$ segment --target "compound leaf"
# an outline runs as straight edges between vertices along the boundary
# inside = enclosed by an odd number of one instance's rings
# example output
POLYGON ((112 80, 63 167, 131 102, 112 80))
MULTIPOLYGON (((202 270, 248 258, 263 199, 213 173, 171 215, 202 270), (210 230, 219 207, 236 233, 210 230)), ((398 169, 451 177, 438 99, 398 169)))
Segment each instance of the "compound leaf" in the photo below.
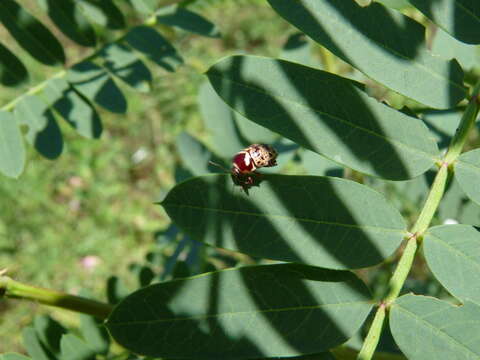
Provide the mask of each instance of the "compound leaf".
POLYGON ((269 175, 263 174, 263 181, 258 188, 250 188, 248 197, 238 188, 234 188, 227 175, 212 175, 199 177, 183 182, 172 189, 161 203, 172 220, 195 240, 260 257, 285 261, 300 262, 335 269, 350 269, 371 266, 381 262, 397 248, 406 234, 405 222, 396 209, 387 203, 383 195, 353 181, 328 177, 269 175))
POLYGON ((456 61, 448 61, 432 55, 425 46, 424 26, 398 12, 392 11, 377 3, 362 8, 355 1, 333 0, 301 0, 297 1, 281 0, 269 0, 270 5, 284 18, 340 58, 373 79, 391 89, 428 106, 442 109, 452 107, 467 95, 463 82, 463 72, 456 61))
POLYGON ((19 126, 14 116, 10 112, 0 111, 0 173, 10 177, 17 178, 23 171, 25 163, 25 151, 19 126))
POLYGON ((223 100, 235 110, 250 120, 284 136, 304 147, 339 163, 359 171, 388 179, 397 180, 407 179, 420 175, 433 165, 438 154, 438 149, 426 126, 419 120, 387 106, 368 96, 359 83, 330 73, 281 60, 248 56, 233 56, 219 62, 208 70, 207 75, 213 87, 223 100))
POLYGON ((456 161, 454 166, 455 172, 455 176, 460 186, 468 197, 472 200, 478 204, 480 204, 480 193, 478 190, 478 186, 480 179, 480 149, 476 149, 462 154, 456 161))
POLYGON ((176 27, 181 29, 187 31, 208 37, 216 38, 220 37, 220 31, 214 24, 200 15, 185 8, 176 6, 171 6, 173 7, 164 8, 156 12, 156 16, 157 22, 170 26, 176 27))
POLYGON ((149 286, 133 293, 116 306, 106 323, 108 329, 116 341, 133 352, 156 357, 203 359, 238 359, 265 358, 322 352, 345 341, 356 332, 372 308, 369 292, 364 284, 350 272, 328 270, 297 264, 277 264, 236 268, 149 286))
POLYGON ((28 72, 24 64, 7 48, 0 43, 0 84, 7 86, 17 86, 23 84, 28 78, 28 72))

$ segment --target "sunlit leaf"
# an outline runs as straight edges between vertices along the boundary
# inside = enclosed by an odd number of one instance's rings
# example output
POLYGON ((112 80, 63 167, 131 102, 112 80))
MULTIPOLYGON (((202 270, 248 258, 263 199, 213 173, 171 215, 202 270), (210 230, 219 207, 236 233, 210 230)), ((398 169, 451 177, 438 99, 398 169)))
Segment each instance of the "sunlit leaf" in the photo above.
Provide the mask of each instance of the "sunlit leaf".
POLYGON ((81 10, 76 1, 70 0, 37 0, 42 7, 48 14, 53 23, 68 37, 79 45, 93 47, 96 43, 96 37, 94 29, 83 15, 81 10))
POLYGON ((0 0, 0 21, 22 47, 33 57, 38 61, 46 65, 57 65, 65 62, 65 57, 62 46, 51 32, 40 22, 27 11, 24 7, 20 6, 13 0, 0 0))
POLYGON ((414 6, 422 12, 427 17, 446 31, 459 40, 466 43, 475 44, 480 44, 480 3, 476 0, 437 0, 433 1, 429 0, 407 0, 414 6))
POLYGON ((112 43, 103 49, 100 55, 105 61, 104 66, 114 75, 129 85, 136 90, 142 92, 147 92, 151 90, 152 76, 149 69, 146 66, 132 49, 123 45, 116 43, 112 43))
POLYGON ((67 79, 74 87, 77 90, 88 99, 98 104, 108 110, 114 113, 124 114, 127 109, 127 100, 121 91, 110 77, 106 70, 90 61, 83 61, 69 69, 67 79))
POLYGON ((204 36, 216 38, 220 37, 220 31, 214 24, 202 16, 185 8, 176 6, 172 6, 167 8, 163 8, 156 13, 156 18, 159 23, 179 28, 183 30, 198 34, 204 36))
POLYGON ((7 48, 0 43, 0 84, 7 86, 15 86, 23 84, 28 78, 28 72, 24 64, 7 48))
POLYGON ((398 211, 388 204, 383 196, 367 187, 352 181, 334 178, 301 176, 269 175, 264 174, 260 186, 251 188, 249 197, 238 187, 234 187, 228 175, 212 175, 195 178, 182 183, 173 188, 161 203, 173 221, 194 239, 214 246, 226 248, 259 257, 287 261, 299 262, 336 269, 360 268, 374 265, 384 260, 398 247, 406 234, 405 223, 398 211))
POLYGON ((3 353, 5 354, 0 354, 0 360, 30 360, 32 359, 28 357, 20 354, 14 353, 3 353))
POLYGON ((88 138, 99 138, 102 132, 102 124, 99 116, 94 107, 84 98, 71 87, 65 80, 57 78, 49 81, 44 89, 43 94, 56 111, 81 135, 88 138), (50 101, 56 99, 56 101, 50 101))
POLYGON ((10 112, 0 111, 0 173, 10 177, 17 178, 23 171, 25 163, 25 151, 20 130, 19 125, 14 117, 10 112))
POLYGON ((111 29, 120 29, 125 27, 125 18, 120 10, 112 0, 103 0, 99 1, 91 0, 78 0, 77 3, 80 8, 88 19, 104 27, 107 27, 111 29))
POLYGON ((279 264, 237 268, 149 286, 130 295, 117 306, 107 321, 107 326, 115 340, 130 350, 144 355, 178 358, 207 359, 245 359, 269 357, 292 356, 324 351, 343 342, 356 332, 372 308, 367 287, 351 273, 328 270, 296 264, 279 264))
POLYGON ((373 3, 367 7, 362 8, 355 1, 335 0, 316 1, 312 0, 291 1, 287 0, 269 0, 270 5, 284 18, 340 58, 376 81, 401 94, 434 108, 451 108, 467 95, 463 82, 463 71, 455 61, 447 61, 432 55, 425 46, 424 26, 398 12, 390 10, 377 3, 373 3))
POLYGON ((455 58, 462 66, 463 70, 469 70, 475 67, 480 67, 480 51, 479 47, 475 45, 467 44, 461 42, 452 37, 444 31, 438 28, 434 36, 432 44, 432 53, 439 55, 446 59, 451 59, 455 58))
POLYGON ((107 354, 109 349, 110 341, 108 334, 104 326, 97 321, 94 317, 88 315, 82 314, 80 317, 81 324, 80 327, 82 336, 90 349, 92 349, 94 353, 99 354, 107 354))
POLYGON ((125 41, 133 48, 143 54, 149 59, 168 71, 174 71, 179 65, 183 63, 183 59, 178 54, 173 46, 153 28, 145 26, 138 26, 131 29, 125 37, 125 41))
POLYGON ((316 61, 312 56, 312 48, 311 43, 303 33, 298 32, 291 35, 287 40, 282 49, 282 51, 279 56, 281 59, 306 65, 314 67, 321 69, 322 67, 320 63, 316 61))
POLYGON ((364 93, 362 85, 354 81, 319 70, 280 60, 250 56, 233 56, 219 62, 208 70, 207 75, 214 88, 224 101, 248 119, 282 135, 302 146, 339 163, 361 172, 395 180, 407 179, 420 175, 433 165, 438 154, 437 146, 423 123, 419 120, 378 102, 364 93))
POLYGON ((63 141, 62 134, 54 116, 47 103, 35 95, 24 95, 16 105, 14 113, 16 120, 21 124, 26 124, 28 127, 26 138, 29 143, 35 147, 38 152, 47 158, 52 159, 58 158, 61 154, 63 150, 63 141))
POLYGON ((159 0, 129 0, 130 3, 136 11, 142 14, 149 15, 153 13, 158 7, 159 0))
POLYGON ((78 360, 96 360, 95 352, 81 339, 75 335, 71 334, 67 334, 62 337, 61 342, 61 359, 78 360))
POLYGON ((473 226, 463 225, 449 225, 437 226, 429 229, 424 238, 424 253, 429 267, 435 276, 446 289, 453 295, 460 299, 468 299, 480 304, 480 284, 478 281, 478 275, 480 267, 480 233, 473 226))
POLYGON ((476 149, 462 154, 457 160, 454 165, 455 173, 455 177, 463 190, 469 198, 478 204, 480 204, 480 193, 479 189, 480 175, 480 149, 476 149))
POLYGON ((478 359, 480 355, 480 343, 477 338, 480 331, 480 306, 467 300, 462 306, 455 306, 447 302, 430 297, 406 295, 399 298, 392 304, 390 312, 390 327, 395 340, 399 347, 409 360, 429 360, 478 359))

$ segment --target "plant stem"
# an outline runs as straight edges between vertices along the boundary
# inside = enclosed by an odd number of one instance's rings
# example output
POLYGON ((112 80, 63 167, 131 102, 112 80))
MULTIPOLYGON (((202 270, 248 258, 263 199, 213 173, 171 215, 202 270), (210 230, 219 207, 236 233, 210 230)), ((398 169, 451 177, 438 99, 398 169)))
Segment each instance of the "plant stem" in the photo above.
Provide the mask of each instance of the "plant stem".
POLYGON ((377 346, 385 318, 386 312, 389 308, 392 302, 398 297, 412 266, 418 247, 418 242, 423 239, 423 233, 427 230, 440 203, 450 177, 451 166, 460 154, 466 142, 469 133, 474 123, 479 112, 480 104, 480 80, 474 87, 470 101, 463 115, 458 128, 441 163, 425 203, 419 216, 411 231, 411 236, 408 240, 394 273, 389 282, 389 289, 387 294, 378 309, 373 322, 366 337, 361 350, 358 355, 357 360, 371 360, 377 346))
POLYGON ((100 319, 106 319, 113 309, 112 305, 81 297, 60 292, 53 290, 36 287, 18 282, 6 276, 0 276, 0 297, 15 298, 30 300, 36 301, 43 304, 62 308, 91 315, 92 315, 100 319))

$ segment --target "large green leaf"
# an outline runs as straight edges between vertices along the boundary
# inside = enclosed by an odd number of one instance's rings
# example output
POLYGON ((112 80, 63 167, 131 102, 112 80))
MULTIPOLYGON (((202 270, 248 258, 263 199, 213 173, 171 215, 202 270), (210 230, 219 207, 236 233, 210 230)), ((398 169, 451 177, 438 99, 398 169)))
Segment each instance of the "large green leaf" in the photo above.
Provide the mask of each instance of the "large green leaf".
POLYGON ((425 236, 424 243, 424 253, 429 267, 435 276, 450 293, 460 299, 468 299, 480 304, 480 285, 478 278, 480 271, 480 233, 474 227, 467 225, 444 225, 434 227, 428 230, 425 236))
POLYGON ((156 13, 156 18, 159 23, 179 28, 183 30, 198 34, 204 36, 216 38, 220 37, 220 31, 214 24, 200 15, 185 8, 174 5, 167 8, 163 8, 156 13))
POLYGON ((137 26, 130 30, 125 37, 125 41, 133 48, 143 54, 149 59, 168 71, 174 71, 179 65, 183 63, 183 60, 172 45, 153 28, 145 26, 137 26))
POLYGON ((119 78, 127 84, 138 91, 143 92, 149 92, 151 89, 152 76, 148 68, 132 49, 124 45, 116 43, 112 43, 106 47, 101 51, 100 55, 105 61, 104 66, 115 76, 119 78))
POLYGON ((171 190, 161 204, 166 210, 171 219, 195 240, 260 257, 286 261, 301 262, 333 269, 361 268, 374 265, 382 261, 398 247, 406 234, 405 223, 398 211, 388 204, 383 196, 367 187, 352 181, 335 178, 307 176, 264 175, 264 180, 260 185, 249 190, 250 196, 245 195, 240 188, 235 188, 227 175, 213 175, 200 177, 181 183, 171 190))
POLYGON ((390 325, 392 333, 397 344, 409 360, 472 360, 480 358, 480 343, 477 338, 480 331, 480 306, 467 300, 462 306, 456 306, 435 298, 411 295, 406 295, 397 299, 392 305, 390 312, 390 325))
POLYGON ((427 17, 446 31, 459 40, 466 43, 475 44, 480 44, 480 2, 476 0, 407 0, 414 6, 422 12, 427 17))
POLYGON ((25 163, 25 151, 19 127, 19 125, 14 117, 11 113, 4 111, 0 111, 0 173, 10 177, 17 178, 23 171, 25 163))
POLYGON ((92 0, 80 0, 76 3, 81 9, 87 18, 96 23, 104 27, 107 27, 111 29, 120 29, 125 27, 125 19, 122 13, 112 0, 104 0, 100 1, 92 0))
POLYGON ((105 69, 90 61, 83 61, 69 69, 67 79, 74 87, 88 99, 98 104, 108 110, 114 113, 124 114, 127 109, 127 102, 126 98, 105 69))
POLYGON ((63 148, 63 141, 62 134, 53 114, 48 104, 35 95, 24 95, 16 105, 14 113, 16 120, 21 124, 26 124, 28 127, 26 138, 29 143, 34 146, 39 153, 50 159, 58 158, 62 152, 63 148))
POLYGON ((330 159, 361 172, 395 180, 407 179, 419 175, 432 166, 438 155, 438 149, 427 128, 421 121, 380 103, 364 93, 362 85, 356 82, 330 73, 281 60, 248 56, 235 56, 220 61, 208 70, 207 75, 214 88, 224 101, 245 117, 290 139, 300 145, 316 152, 330 159))
POLYGON ((455 172, 455 177, 463 190, 469 198, 478 204, 480 204, 480 194, 478 186, 480 179, 480 149, 476 149, 462 154, 457 160, 454 166, 455 172))
POLYGON ((39 3, 48 14, 53 23, 68 37, 79 45, 93 47, 96 43, 96 36, 93 28, 84 16, 81 9, 78 5, 76 1, 70 0, 37 0, 39 3))
POLYGON ((0 21, 22 47, 33 57, 38 61, 46 65, 55 65, 65 62, 65 57, 62 46, 58 41, 54 35, 41 23, 27 11, 12 0, 0 0, 0 21))
POLYGON ((424 34, 424 27, 413 20, 397 12, 388 9, 377 3, 372 3, 369 7, 361 8, 355 1, 335 0, 301 0, 297 1, 283 0, 269 0, 270 5, 284 18, 339 57, 368 76, 391 89, 417 101, 434 108, 450 108, 464 98, 467 94, 463 84, 463 72, 456 61, 447 61, 432 55, 425 47, 424 34))
POLYGON ((23 84, 28 78, 28 72, 26 68, 22 62, 7 48, 0 43, 0 84, 7 86, 15 86, 23 84))
POLYGON ((113 311, 106 324, 115 340, 133 352, 153 356, 200 359, 244 359, 300 355, 324 351, 343 342, 355 333, 371 310, 370 295, 364 284, 351 273, 328 270, 296 264, 278 264, 237 268, 149 286, 133 293, 121 302, 113 311))
POLYGON ((64 79, 57 78, 48 81, 42 94, 49 103, 53 104, 53 108, 81 135, 88 138, 99 138, 102 132, 102 124, 99 116, 92 104, 90 103, 72 88, 64 79))

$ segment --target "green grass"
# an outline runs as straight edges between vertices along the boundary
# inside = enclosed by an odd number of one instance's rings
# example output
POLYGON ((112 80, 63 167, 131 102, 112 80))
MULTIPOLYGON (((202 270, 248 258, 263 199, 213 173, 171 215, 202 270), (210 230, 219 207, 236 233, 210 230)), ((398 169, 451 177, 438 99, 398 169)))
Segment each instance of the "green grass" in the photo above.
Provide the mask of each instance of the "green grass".
MULTIPOLYGON (((55 161, 45 160, 28 145, 28 160, 26 170, 17 181, 0 176, 0 268, 8 268, 10 277, 39 286, 77 293, 85 290, 103 299, 106 279, 114 273, 134 285, 134 276, 127 270, 130 263, 144 261, 145 256, 154 246, 154 232, 169 225, 169 220, 161 208, 153 203, 161 193, 167 191, 174 183, 173 173, 178 160, 175 150, 175 138, 183 130, 205 136, 196 101, 197 90, 205 79, 202 73, 219 58, 238 52, 247 52, 251 54, 276 55, 292 30, 262 1, 231 0, 227 1, 198 1, 192 8, 207 17, 219 27, 224 37, 220 39, 205 38, 180 31, 164 31, 185 60, 185 64, 175 74, 155 70, 154 90, 151 94, 140 95, 128 90, 129 110, 125 116, 112 115, 101 111, 104 131, 100 140, 87 140, 76 135, 63 120, 59 120, 65 141, 63 154, 55 161), (100 263, 89 271, 81 266, 81 260, 86 256, 97 256, 100 263), (139 149, 147 156, 136 164, 131 158, 139 149)), ((29 324, 35 314, 48 311, 70 324, 75 324, 76 316, 70 313, 47 309, 38 305, 20 301, 0 301, 0 352, 23 350, 20 333, 23 327, 29 324)), ((41 80, 46 70, 26 57, 22 60, 33 70, 31 87, 41 80)), ((2 106, 24 90, 2 93, 2 106)), ((79 50, 71 45, 70 51, 78 56, 79 50)))

